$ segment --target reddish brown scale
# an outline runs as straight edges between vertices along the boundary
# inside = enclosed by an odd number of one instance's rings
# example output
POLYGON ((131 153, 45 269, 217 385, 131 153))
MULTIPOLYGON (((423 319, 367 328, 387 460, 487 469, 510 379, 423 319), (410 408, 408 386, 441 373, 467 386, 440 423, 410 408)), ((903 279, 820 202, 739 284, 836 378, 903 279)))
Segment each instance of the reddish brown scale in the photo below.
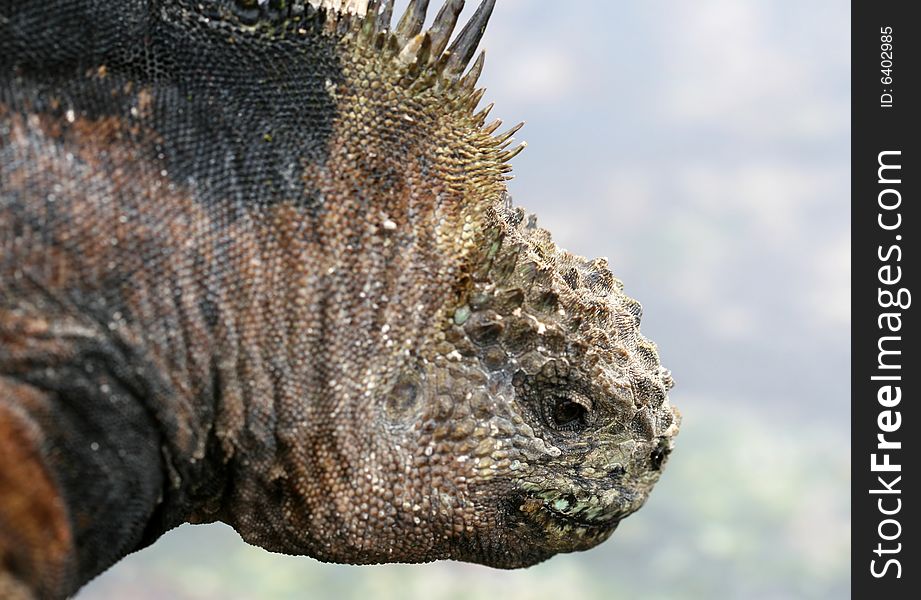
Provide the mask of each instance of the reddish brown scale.
POLYGON ((0 376, 0 597, 12 600, 32 597, 28 587, 35 586, 34 592, 39 595, 49 595, 58 591, 66 579, 73 576, 74 566, 72 558, 74 550, 67 512, 53 476, 48 470, 40 450, 42 433, 37 423, 31 421, 23 409, 34 411, 48 411, 50 402, 35 390, 0 376))

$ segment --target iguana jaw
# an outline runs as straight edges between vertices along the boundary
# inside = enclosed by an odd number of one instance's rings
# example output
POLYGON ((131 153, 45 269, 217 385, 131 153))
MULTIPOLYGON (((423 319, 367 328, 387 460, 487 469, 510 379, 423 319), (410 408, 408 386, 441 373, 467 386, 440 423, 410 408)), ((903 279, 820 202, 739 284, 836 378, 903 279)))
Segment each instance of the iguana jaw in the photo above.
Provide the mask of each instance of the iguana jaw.
POLYGON ((588 550, 607 540, 615 531, 619 523, 628 513, 621 513, 616 510, 589 515, 589 510, 566 514, 554 505, 564 498, 572 495, 553 492, 538 493, 519 490, 506 497, 499 509, 494 531, 502 532, 499 538, 503 540, 500 545, 484 544, 479 537, 470 544, 475 550, 471 553, 467 543, 462 543, 451 552, 451 558, 483 564, 494 568, 513 569, 528 567, 544 561, 557 554, 588 550))
POLYGON ((641 492, 637 494, 615 485, 599 493, 586 494, 584 490, 566 491, 566 488, 550 489, 536 489, 531 485, 525 484, 526 491, 522 491, 512 508, 523 521, 540 529, 543 540, 542 545, 555 553, 587 550, 606 540, 611 535, 622 520, 640 508, 648 495, 641 492))
POLYGON ((585 504, 577 510, 562 509, 562 505, 568 507, 570 500, 563 496, 559 496, 554 500, 550 500, 527 496, 522 501, 518 508, 529 520, 543 528, 548 540, 552 543, 557 542, 565 545, 560 551, 588 549, 607 539, 613 532, 624 515, 615 510, 585 504))

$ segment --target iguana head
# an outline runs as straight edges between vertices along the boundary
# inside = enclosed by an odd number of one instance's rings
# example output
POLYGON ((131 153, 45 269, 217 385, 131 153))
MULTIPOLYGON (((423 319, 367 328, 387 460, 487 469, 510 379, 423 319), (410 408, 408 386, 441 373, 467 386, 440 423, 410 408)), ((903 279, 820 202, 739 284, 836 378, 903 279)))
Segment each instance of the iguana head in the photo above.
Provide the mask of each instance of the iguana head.
POLYGON ((549 235, 519 209, 498 208, 499 231, 490 242, 468 290, 443 316, 438 342, 391 388, 383 413, 399 446, 413 449, 413 472, 424 481, 412 503, 435 530, 452 538, 446 552, 452 557, 503 567, 527 566, 559 552, 589 549, 607 538, 621 520, 641 507, 660 474, 678 428, 678 415, 666 399, 672 377, 660 364, 655 345, 639 334, 641 306, 623 293, 623 284, 612 276, 604 259, 586 260, 556 247, 549 235))

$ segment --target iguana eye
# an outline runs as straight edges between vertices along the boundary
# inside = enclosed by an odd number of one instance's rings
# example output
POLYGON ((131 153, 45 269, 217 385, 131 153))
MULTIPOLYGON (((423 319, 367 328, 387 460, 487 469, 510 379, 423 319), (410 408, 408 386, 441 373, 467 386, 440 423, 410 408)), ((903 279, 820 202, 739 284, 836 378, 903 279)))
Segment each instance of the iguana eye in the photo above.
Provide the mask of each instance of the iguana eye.
POLYGON ((651 453, 650 458, 652 469, 656 471, 660 470, 662 465, 670 452, 670 449, 667 442, 663 439, 651 453))
POLYGON ((552 426, 557 429, 567 431, 575 431, 583 429, 586 425, 589 406, 587 401, 581 401, 577 399, 564 396, 557 396, 551 399, 551 404, 549 408, 549 415, 552 426))

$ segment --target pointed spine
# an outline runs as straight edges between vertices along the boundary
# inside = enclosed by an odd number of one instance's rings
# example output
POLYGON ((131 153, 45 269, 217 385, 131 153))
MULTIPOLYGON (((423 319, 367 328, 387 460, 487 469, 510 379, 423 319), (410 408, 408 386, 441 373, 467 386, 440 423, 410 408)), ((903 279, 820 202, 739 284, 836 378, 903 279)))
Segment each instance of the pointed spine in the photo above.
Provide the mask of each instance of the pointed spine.
POLYGON ((402 42, 405 43, 417 36, 421 31, 424 23, 429 1, 430 0, 410 0, 409 4, 396 28, 395 32, 402 42))
POLYGON ((468 112, 472 112, 482 99, 482 98, 485 93, 485 88, 480 88, 480 89, 473 91, 464 101, 466 105, 468 112))
POLYGON ((502 119, 496 119, 491 123, 483 128, 483 132, 490 135, 500 127, 502 123, 502 119))
POLYGON ((518 131, 524 126, 524 122, 520 122, 505 132, 496 136, 495 140, 497 144, 501 146, 510 140, 514 134, 518 131))
POLYGON ((484 0, 479 6, 474 14, 466 24, 448 50, 450 56, 447 67, 447 72, 454 77, 459 77, 470 61, 477 49, 495 5, 495 0, 484 0))
POLYGON ((493 108, 496 104, 495 102, 491 102, 479 110, 481 111, 473 115, 473 120, 474 124, 478 127, 482 127, 493 108))
POLYGON ((440 57, 447 46, 451 35, 456 25, 460 13, 464 5, 464 0, 448 0, 443 6, 437 15, 433 24, 429 31, 432 38, 432 53, 434 57, 440 57))
POLYGON ((376 16, 376 31, 379 32, 389 31, 391 27, 392 17, 394 6, 394 0, 385 0, 383 4, 383 8, 379 10, 376 16))
POLYGON ((476 60, 468 72, 461 80, 461 86, 468 89, 473 89, 482 72, 485 61, 485 52, 481 51, 476 60))
POLYGON ((412 66, 409 74, 414 76, 419 74, 422 68, 427 67, 431 53, 431 39, 427 31, 416 36, 406 43, 400 52, 399 59, 401 63, 412 66))
POLYGON ((368 0, 367 9, 361 24, 361 36, 365 41, 369 42, 375 37, 377 30, 377 19, 376 19, 380 6, 380 0, 368 0))
POLYGON ((503 163, 507 163, 516 156, 527 147, 527 142, 523 142, 511 150, 500 153, 498 159, 503 163))

